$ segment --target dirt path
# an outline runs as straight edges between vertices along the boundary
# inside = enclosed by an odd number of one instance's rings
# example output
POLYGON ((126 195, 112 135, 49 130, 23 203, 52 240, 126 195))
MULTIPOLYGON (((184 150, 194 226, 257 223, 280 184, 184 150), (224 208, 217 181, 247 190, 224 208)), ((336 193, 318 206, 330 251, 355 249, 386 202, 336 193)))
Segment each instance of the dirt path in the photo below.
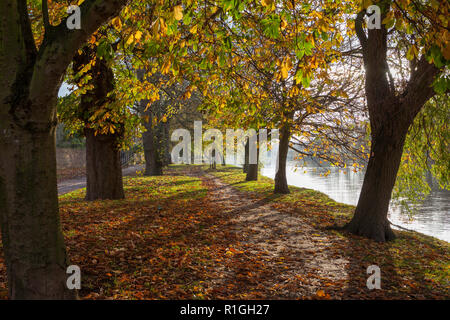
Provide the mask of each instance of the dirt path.
POLYGON ((254 281, 255 291, 266 291, 265 295, 281 298, 288 298, 292 299, 328 295, 321 288, 328 283, 339 286, 340 290, 344 290, 347 277, 346 267, 349 261, 345 259, 328 254, 327 248, 333 246, 333 241, 326 235, 318 233, 304 218, 276 210, 265 200, 252 199, 214 176, 207 174, 201 176, 209 190, 209 197, 220 209, 233 216, 228 227, 235 233, 241 245, 240 248, 234 248, 236 259, 231 266, 225 268, 225 276, 217 280, 214 285, 218 287, 223 287, 241 277, 243 273, 252 276, 252 270, 259 270, 257 281, 254 281))
MULTIPOLYGON (((80 177, 59 182, 58 185, 58 195, 62 195, 76 190, 81 189, 86 187, 86 177, 80 177)), ((125 168, 124 168, 122 172, 123 176, 131 176, 135 175, 137 171, 142 170, 143 166, 141 165, 136 165, 138 166, 133 166, 125 168)))

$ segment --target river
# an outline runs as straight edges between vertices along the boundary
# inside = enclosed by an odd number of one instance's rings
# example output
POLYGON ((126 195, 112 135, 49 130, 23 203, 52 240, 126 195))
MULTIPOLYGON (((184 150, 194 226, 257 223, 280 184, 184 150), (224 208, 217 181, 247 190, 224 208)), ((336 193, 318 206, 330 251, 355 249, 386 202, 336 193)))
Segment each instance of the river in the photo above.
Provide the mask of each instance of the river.
MULTIPOLYGON (((287 174, 287 179, 289 185, 317 190, 326 194, 336 201, 356 206, 363 181, 364 174, 361 172, 355 173, 350 170, 346 169, 346 174, 338 168, 319 168, 315 171, 313 167, 302 168, 288 167, 287 174), (319 172, 324 172, 329 169, 332 172, 326 177, 321 176, 319 172)), ((412 217, 410 217, 399 209, 391 205, 389 211, 389 220, 394 224, 428 235, 450 242, 450 191, 433 191, 422 205, 418 208, 418 212, 412 217)), ((275 171, 274 168, 263 168, 261 173, 266 177, 274 178, 275 171)))

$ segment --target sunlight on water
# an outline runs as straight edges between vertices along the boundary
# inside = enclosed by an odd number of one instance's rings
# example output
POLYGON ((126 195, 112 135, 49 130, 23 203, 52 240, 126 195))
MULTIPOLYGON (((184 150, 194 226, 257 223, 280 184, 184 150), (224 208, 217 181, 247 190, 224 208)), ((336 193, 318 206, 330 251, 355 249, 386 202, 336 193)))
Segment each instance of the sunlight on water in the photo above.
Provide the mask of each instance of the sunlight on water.
MULTIPOLYGON (((290 185, 318 190, 326 194, 336 201, 347 204, 356 205, 358 200, 359 195, 363 180, 363 172, 355 173, 348 169, 340 170, 337 168, 317 168, 316 173, 312 167, 304 168, 299 168, 289 167, 287 173, 288 184, 290 185), (328 169, 332 172, 326 177, 320 176, 320 173, 325 173, 328 169)), ((408 215, 400 213, 400 208, 390 207, 389 218, 392 223, 450 242, 450 191, 434 191, 419 209, 417 214, 411 219, 408 215)), ((275 174, 274 168, 262 168, 262 175, 273 178, 275 174)))

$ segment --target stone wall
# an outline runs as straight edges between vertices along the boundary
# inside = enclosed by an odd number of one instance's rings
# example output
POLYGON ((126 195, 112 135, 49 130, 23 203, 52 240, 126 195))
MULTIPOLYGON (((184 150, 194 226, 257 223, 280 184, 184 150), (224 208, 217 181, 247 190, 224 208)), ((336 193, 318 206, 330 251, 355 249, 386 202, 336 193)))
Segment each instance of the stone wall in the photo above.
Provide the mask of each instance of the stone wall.
POLYGON ((77 168, 85 168, 86 162, 86 148, 56 148, 56 155, 57 167, 58 169, 77 168))

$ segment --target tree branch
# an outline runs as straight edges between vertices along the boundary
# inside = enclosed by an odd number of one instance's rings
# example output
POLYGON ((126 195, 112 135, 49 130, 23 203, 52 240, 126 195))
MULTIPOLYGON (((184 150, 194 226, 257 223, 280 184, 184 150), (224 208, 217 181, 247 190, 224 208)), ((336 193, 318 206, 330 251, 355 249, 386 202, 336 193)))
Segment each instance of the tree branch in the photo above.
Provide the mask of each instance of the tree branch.
POLYGON ((94 33, 100 26, 111 18, 117 15, 128 0, 87 0, 80 6, 81 14, 81 30, 71 30, 67 28, 67 18, 62 21, 58 26, 50 26, 44 37, 43 42, 39 50, 37 60, 34 68, 30 94, 30 99, 36 99, 41 98, 43 103, 48 100, 42 92, 48 92, 48 96, 54 96, 60 85, 66 69, 72 60, 77 51, 92 33, 94 33))
POLYGON ((49 15, 48 8, 48 0, 42 0, 42 6, 43 18, 44 28, 47 33, 50 27, 49 15))
POLYGON ((405 116, 410 117, 413 119, 421 109, 426 102, 435 95, 434 89, 432 85, 436 76, 442 71, 432 63, 429 63, 423 54, 421 58, 417 63, 417 67, 412 73, 411 78, 405 90, 404 94, 403 105, 406 112, 405 116))
POLYGON ((366 58, 367 44, 367 37, 364 30, 362 26, 364 17, 367 11, 363 10, 358 13, 356 18, 355 21, 355 28, 356 34, 362 47, 363 54, 364 58, 366 58))

